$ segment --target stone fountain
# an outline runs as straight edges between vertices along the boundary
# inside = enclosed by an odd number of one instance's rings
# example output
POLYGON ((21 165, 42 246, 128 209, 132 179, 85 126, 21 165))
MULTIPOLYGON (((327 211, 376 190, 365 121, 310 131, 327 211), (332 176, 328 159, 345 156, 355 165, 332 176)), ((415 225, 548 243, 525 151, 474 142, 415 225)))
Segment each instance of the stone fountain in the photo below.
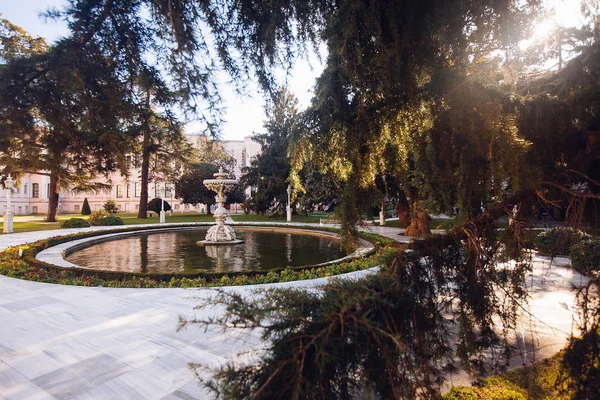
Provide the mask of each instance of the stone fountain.
POLYGON ((228 213, 224 206, 226 199, 226 193, 230 191, 232 187, 238 184, 238 180, 228 179, 229 174, 224 172, 221 167, 218 173, 214 173, 215 179, 204 180, 203 183, 208 189, 217 193, 215 197, 218 206, 214 213, 216 224, 208 230, 205 240, 196 242, 200 245, 221 245, 242 243, 242 240, 237 240, 236 235, 232 227, 225 224, 225 220, 228 216, 228 213))

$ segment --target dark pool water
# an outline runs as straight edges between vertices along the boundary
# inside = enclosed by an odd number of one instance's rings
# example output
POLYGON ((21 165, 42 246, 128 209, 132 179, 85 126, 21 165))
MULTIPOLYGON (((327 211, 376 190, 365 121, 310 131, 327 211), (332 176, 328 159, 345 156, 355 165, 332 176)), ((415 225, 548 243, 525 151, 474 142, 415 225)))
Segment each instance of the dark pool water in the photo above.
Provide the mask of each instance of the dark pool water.
POLYGON ((198 246, 196 242, 205 238, 208 227, 202 227, 188 230, 138 233, 122 238, 96 243, 72 253, 64 258, 69 262, 86 267, 102 270, 133 272, 174 273, 207 271, 208 272, 219 272, 269 269, 288 266, 313 265, 341 258, 345 255, 340 250, 340 241, 333 237, 286 231, 282 232, 259 230, 243 230, 236 228, 237 237, 245 242, 237 245, 213 246, 198 246))

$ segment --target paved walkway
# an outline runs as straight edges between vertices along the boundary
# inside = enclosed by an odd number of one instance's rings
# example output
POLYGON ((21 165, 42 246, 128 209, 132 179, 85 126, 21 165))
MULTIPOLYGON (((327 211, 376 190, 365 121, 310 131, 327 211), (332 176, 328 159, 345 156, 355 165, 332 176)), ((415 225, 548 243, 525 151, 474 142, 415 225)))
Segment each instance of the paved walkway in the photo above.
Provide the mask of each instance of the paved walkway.
MULTIPOLYGON (((0 276, 0 399, 204 399, 209 397, 187 365, 192 362, 215 366, 236 358, 241 351, 260 348, 260 341, 256 335, 240 332, 204 331, 193 327, 177 332, 178 316, 203 318, 220 313, 219 309, 194 311, 192 307, 212 293, 208 289, 120 289, 66 286, 25 281, 0 276)), ((548 267, 547 261, 537 257, 535 264, 536 269, 529 281, 532 294, 530 309, 542 321, 525 319, 520 327, 521 336, 516 342, 523 347, 522 361, 528 363, 552 354, 563 346, 571 325, 571 312, 563 306, 573 304, 572 284, 581 283, 582 277, 563 266, 548 267)), ((82 231, 70 229, 4 235, 0 235, 0 249, 48 237, 82 231)), ((327 278, 274 285, 247 286, 228 288, 243 293, 249 293, 258 287, 279 286, 307 287, 322 284, 327 278)), ((400 229, 375 226, 369 228, 374 232, 404 241, 400 229)), ((358 278, 368 272, 362 271, 350 275, 358 278)), ((558 260, 559 265, 567 265, 569 260, 558 260)), ((455 378, 454 382, 461 383, 461 378, 455 378)))

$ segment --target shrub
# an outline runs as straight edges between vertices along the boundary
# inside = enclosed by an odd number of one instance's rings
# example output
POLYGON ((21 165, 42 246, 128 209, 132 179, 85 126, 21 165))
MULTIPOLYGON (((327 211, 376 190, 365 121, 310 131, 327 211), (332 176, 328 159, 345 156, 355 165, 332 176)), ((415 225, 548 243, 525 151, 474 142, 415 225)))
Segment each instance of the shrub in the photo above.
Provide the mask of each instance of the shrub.
POLYGON ((81 215, 89 215, 91 214, 91 210, 87 198, 85 198, 82 206, 81 215))
POLYGON ((89 217, 89 221, 91 225, 98 226, 102 224, 102 220, 107 217, 107 215, 103 210, 99 210, 91 213, 89 217))
POLYGON ((105 226, 109 226, 124 225, 123 221, 120 217, 113 215, 108 215, 102 219, 100 225, 105 226))
POLYGON ((570 228, 560 228, 553 228, 540 233, 535 240, 536 246, 540 252, 551 255, 569 255, 573 245, 582 241, 586 241, 592 239, 592 237, 584 232, 570 228))
POLYGON ((481 381, 478 385, 470 387, 453 387, 450 392, 443 396, 443 400, 477 400, 481 399, 496 400, 525 400, 529 398, 527 392, 522 388, 504 379, 496 377, 492 377, 481 381))
POLYGON ((558 382, 572 392, 571 398, 577 400, 600 398, 600 326, 594 324, 582 337, 578 338, 571 337, 565 350, 563 358, 561 362, 560 371, 558 382))
POLYGON ((71 218, 67 220, 66 220, 61 223, 61 227, 64 228, 78 228, 89 227, 90 223, 87 221, 81 218, 71 218))
POLYGON ((110 214, 114 214, 118 212, 119 208, 114 199, 109 199, 104 203, 103 207, 106 212, 110 214))
POLYGON ((571 262, 573 267, 584 274, 588 274, 594 272, 600 272, 600 241, 596 240, 584 240, 572 246, 571 251, 571 262))
MULTIPOLYGON (((159 198, 153 198, 148 204, 148 211, 152 211, 158 213, 161 211, 161 199, 159 198)), ((169 203, 165 200, 164 203, 164 210, 166 211, 170 211, 171 207, 169 203)))

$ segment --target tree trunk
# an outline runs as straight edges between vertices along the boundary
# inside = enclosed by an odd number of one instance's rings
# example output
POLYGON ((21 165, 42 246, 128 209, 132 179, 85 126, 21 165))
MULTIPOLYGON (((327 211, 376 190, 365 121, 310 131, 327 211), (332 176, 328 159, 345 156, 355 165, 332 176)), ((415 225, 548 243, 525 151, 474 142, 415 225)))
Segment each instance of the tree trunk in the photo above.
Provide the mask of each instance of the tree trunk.
POLYGON ((148 192, 148 187, 149 165, 150 154, 149 150, 150 144, 150 134, 147 128, 144 133, 143 144, 142 158, 141 177, 141 188, 139 208, 138 214, 137 218, 147 219, 148 192))
POLYGON ((408 226, 410 223, 410 218, 409 205, 408 201, 404 195, 405 194, 400 194, 396 208, 397 215, 399 219, 399 226, 408 226))
POLYGON ((48 203, 48 210, 46 220, 46 222, 56 222, 56 215, 58 208, 58 183, 59 181, 57 172, 51 172, 50 175, 49 193, 48 194, 49 198, 48 203))
MULTIPOLYGON (((143 136, 142 157, 141 180, 141 188, 140 199, 137 218, 145 219, 147 218, 148 192, 148 184, 149 168, 151 137, 148 115, 146 115, 143 127, 144 131, 143 136)), ((148 110, 150 106, 150 91, 147 91, 146 104, 148 110)))
POLYGON ((414 201, 411 207, 410 223, 405 231, 405 235, 408 236, 423 237, 431 234, 429 227, 429 217, 428 213, 420 209, 419 206, 418 201, 414 201))

